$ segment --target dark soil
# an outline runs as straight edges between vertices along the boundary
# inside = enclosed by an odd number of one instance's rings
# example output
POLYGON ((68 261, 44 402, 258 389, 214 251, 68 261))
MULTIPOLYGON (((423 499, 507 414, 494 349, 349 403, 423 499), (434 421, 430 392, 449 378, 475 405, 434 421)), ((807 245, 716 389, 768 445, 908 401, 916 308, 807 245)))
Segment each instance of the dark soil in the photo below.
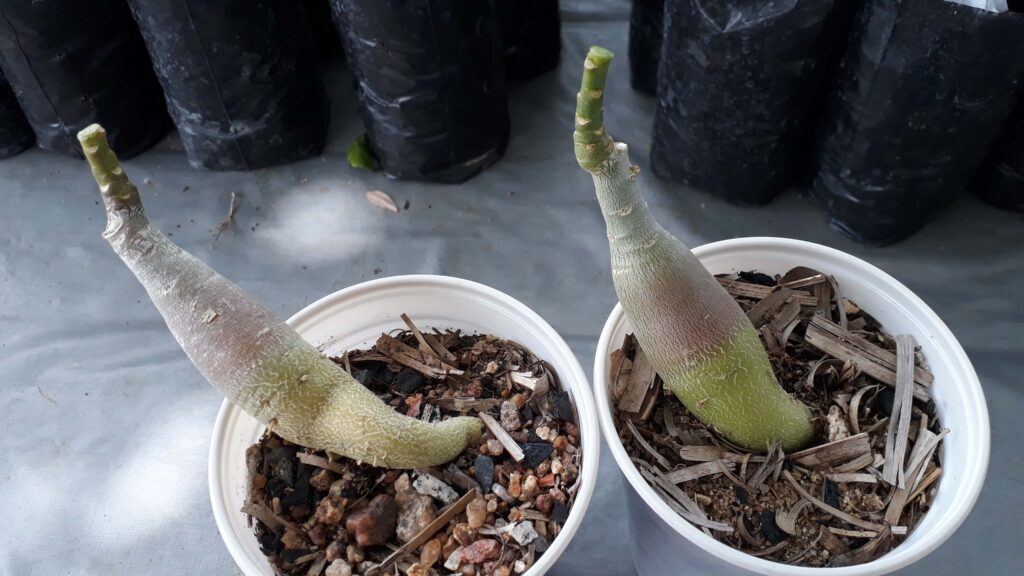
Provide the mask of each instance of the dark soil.
MULTIPOLYGON (((868 374, 870 357, 856 355, 841 361, 818 347, 846 353, 852 335, 895 354, 895 342, 870 315, 840 295, 833 279, 801 267, 780 278, 752 272, 719 278, 760 330, 778 380, 785 389, 812 409, 819 432, 811 447, 845 439, 841 446, 853 447, 825 463, 802 457, 806 450, 787 456, 780 451, 754 454, 731 445, 691 414, 651 371, 651 381, 630 374, 640 346, 631 335, 613 358, 613 390, 620 439, 650 484, 683 517, 699 525, 702 519, 719 524, 704 532, 737 549, 778 562, 807 566, 838 566, 865 563, 885 553, 909 535, 932 503, 940 474, 941 430, 931 400, 914 398, 907 444, 905 487, 901 490, 884 479, 888 418, 893 412, 894 388, 868 374), (808 335, 808 326, 816 315, 848 330, 835 349, 808 335), (777 304, 755 310, 753 306, 769 297, 764 291, 753 298, 749 285, 764 286, 778 292, 780 282, 793 287, 787 298, 775 297, 777 304), (621 408, 630 387, 646 386, 648 398, 631 412, 621 408), (857 525, 809 501, 807 495, 853 517, 857 525), (920 464, 912 469, 915 443, 921 448, 920 464), (854 438, 854 424, 865 437, 854 438), (807 493, 802 496, 793 486, 794 481, 807 493), (684 480, 691 471, 696 478, 684 480)), ((915 365, 925 370, 921 352, 914 350, 915 365)))
POLYGON ((413 331, 396 331, 382 337, 371 350, 349 352, 333 360, 400 413, 434 422, 459 415, 489 412, 525 454, 517 463, 492 433, 486 430, 481 442, 442 468, 411 471, 380 468, 296 446, 270 433, 246 453, 252 485, 245 512, 249 513, 262 549, 278 574, 339 576, 401 573, 416 576, 453 573, 507 576, 525 571, 542 555, 559 532, 575 499, 580 464, 579 435, 574 408, 550 366, 516 343, 484 335, 465 335, 458 331, 425 333, 432 346, 422 345, 413 331), (464 372, 439 377, 434 367, 446 364, 464 372), (434 343, 444 348, 440 353, 431 349, 434 343), (420 365, 408 359, 418 354, 420 365))

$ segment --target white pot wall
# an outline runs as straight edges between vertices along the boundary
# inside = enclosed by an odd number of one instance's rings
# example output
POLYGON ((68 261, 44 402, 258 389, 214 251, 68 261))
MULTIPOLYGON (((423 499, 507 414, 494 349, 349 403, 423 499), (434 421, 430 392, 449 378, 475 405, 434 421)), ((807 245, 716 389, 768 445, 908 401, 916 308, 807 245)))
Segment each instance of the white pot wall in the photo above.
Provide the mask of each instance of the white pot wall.
POLYGON ((750 556, 712 539, 673 512, 647 484, 631 462, 615 430, 609 397, 610 353, 619 347, 630 328, 619 304, 607 319, 596 351, 593 377, 598 416, 608 446, 625 478, 624 491, 629 512, 633 558, 639 576, 711 575, 746 576, 756 574, 794 576, 876 576, 904 567, 927 555, 953 534, 969 513, 981 491, 988 464, 990 439, 988 414, 982 390, 972 365, 956 339, 934 312, 907 288, 881 270, 857 258, 831 248, 796 240, 757 237, 728 240, 701 246, 693 251, 707 268, 714 274, 752 270, 779 275, 796 266, 807 266, 836 277, 841 292, 881 322, 889 334, 912 333, 935 376, 932 391, 942 425, 952 430, 944 441, 941 456, 944 472, 933 507, 907 539, 886 555, 867 564, 838 568, 817 568, 790 566, 750 556))
MULTIPOLYGON (((480 332, 514 340, 554 366, 564 389, 568 391, 577 410, 582 453, 581 484, 568 518, 560 533, 526 575, 541 576, 547 572, 565 549, 580 525, 591 499, 597 478, 600 435, 588 381, 573 352, 549 324, 522 303, 496 290, 474 282, 443 276, 415 275, 384 278, 360 284, 329 295, 298 312, 287 321, 306 339, 329 353, 372 346, 381 333, 405 326, 399 315, 406 312, 420 328, 460 328, 469 333, 480 332)), ((209 456, 209 485, 214 514, 220 533, 231 555, 246 576, 274 576, 241 510, 244 501, 247 482, 244 453, 246 448, 258 440, 263 431, 262 425, 226 400, 216 420, 209 456)))

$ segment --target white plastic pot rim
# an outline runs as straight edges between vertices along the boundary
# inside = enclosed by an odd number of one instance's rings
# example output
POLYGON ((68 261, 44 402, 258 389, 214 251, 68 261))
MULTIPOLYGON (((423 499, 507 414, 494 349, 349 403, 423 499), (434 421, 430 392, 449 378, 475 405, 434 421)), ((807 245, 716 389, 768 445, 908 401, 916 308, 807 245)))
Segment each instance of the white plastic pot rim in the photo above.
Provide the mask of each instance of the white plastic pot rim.
MULTIPOLYGON (((304 308, 289 319, 288 323, 316 345, 330 345, 340 334, 331 334, 325 338, 325 317, 336 324, 333 315, 340 309, 361 309, 364 320, 370 309, 376 322, 386 322, 393 327, 401 327, 400 313, 407 312, 416 320, 415 309, 383 310, 389 300, 402 299, 407 303, 419 299, 423 311, 446 306, 451 315, 465 314, 464 308, 474 308, 477 315, 471 323, 479 325, 480 331, 514 339, 554 366, 564 390, 569 391, 577 410, 582 461, 576 498, 563 527, 548 549, 524 575, 541 576, 547 572, 564 551, 580 526, 589 505, 596 484, 600 449, 600 431, 587 377, 571 349, 552 327, 531 309, 508 295, 479 283, 452 277, 428 275, 408 275, 377 279, 350 287, 326 296, 304 308), (488 321, 520 332, 520 337, 488 330, 488 321), (457 297, 458 301, 444 304, 421 300, 431 292, 439 299, 457 297), (547 350, 546 354, 529 344, 527 334, 547 350), (319 338, 311 336, 311 332, 319 334, 319 338)), ((243 538, 249 545, 256 541, 252 531, 237 521, 243 513, 228 506, 229 493, 240 488, 227 481, 227 467, 244 461, 244 455, 239 453, 238 429, 245 428, 252 430, 255 421, 225 400, 215 423, 209 456, 209 489, 216 523, 227 548, 243 573, 249 576, 272 576, 266 560, 255 546, 243 546, 243 538)), ((451 328, 468 328, 453 320, 451 328)))
MULTIPOLYGON (((650 509, 674 531, 723 563, 759 574, 785 576, 863 576, 884 574, 911 564, 927 555, 944 542, 965 520, 980 494, 988 466, 990 444, 988 411, 980 383, 966 354, 951 332, 933 311, 906 287, 878 268, 844 252, 812 243, 784 238, 750 237, 715 242, 693 249, 694 254, 703 261, 723 259, 749 251, 785 255, 791 266, 804 265, 814 267, 813 262, 827 259, 831 270, 819 265, 822 272, 838 275, 843 272, 873 281, 884 288, 894 313, 913 317, 922 328, 918 343, 924 338, 939 341, 946 354, 942 360, 955 369, 956 392, 962 394, 968 402, 963 422, 950 423, 951 434, 962 434, 970 438, 970 448, 964 456, 963 478, 959 481, 955 498, 943 511, 930 510, 929 514, 940 513, 941 527, 912 543, 905 542, 876 560, 861 565, 823 568, 792 566, 749 555, 712 538, 674 512, 646 482, 633 464, 617 434, 608 393, 609 354, 622 343, 612 339, 622 332, 627 321, 620 304, 616 304, 604 326, 595 354, 593 378, 598 415, 605 439, 618 466, 633 489, 650 509)), ((726 272, 709 266, 714 273, 726 272)), ((757 268, 755 263, 742 271, 757 268)), ((780 272, 768 268, 763 271, 780 272)))

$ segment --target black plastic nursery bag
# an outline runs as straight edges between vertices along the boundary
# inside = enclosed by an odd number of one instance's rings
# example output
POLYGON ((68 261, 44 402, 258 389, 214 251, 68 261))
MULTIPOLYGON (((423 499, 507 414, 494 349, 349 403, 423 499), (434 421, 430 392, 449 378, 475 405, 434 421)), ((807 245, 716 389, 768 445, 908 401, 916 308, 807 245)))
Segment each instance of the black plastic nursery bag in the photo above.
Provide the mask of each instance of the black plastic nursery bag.
POLYGON ((657 84, 657 72, 662 43, 664 0, 633 0, 630 19, 628 54, 629 58, 631 86, 635 90, 651 95, 656 94, 657 84))
POLYGON ((113 151, 123 158, 129 158, 149 148, 163 137, 170 125, 159 84, 154 75, 140 35, 123 0, 0 0, 0 64, 42 148, 82 158, 76 132, 93 123, 103 124, 113 151))
POLYGON ((658 72, 658 100, 650 159, 654 173, 739 204, 764 204, 793 183, 801 156, 809 154, 808 125, 814 121, 814 101, 821 93, 831 67, 828 59, 840 55, 830 47, 843 39, 835 34, 835 20, 851 15, 849 0, 684 0, 665 3, 663 44, 658 72))
POLYGON ((1024 213, 1024 99, 1022 97, 996 144, 982 164, 974 178, 971 187, 977 195, 992 205, 1015 212, 1024 213))
POLYGON ((214 170, 247 170, 285 163, 318 155, 323 148, 328 122, 328 105, 316 65, 316 57, 301 2, 294 0, 129 0, 167 98, 167 106, 178 128, 191 166, 214 170))
POLYGON ((470 178, 503 156, 509 134, 507 94, 503 72, 501 44, 492 2, 451 0, 331 0, 346 56, 356 84, 361 114, 371 147, 385 173, 391 178, 457 183, 470 178))
POLYGON ((23 114, 14 95, 5 78, 0 73, 0 158, 6 158, 16 155, 31 146, 35 141, 35 136, 23 114))
MULTIPOLYGON (((977 8, 945 0, 866 0, 844 58, 837 92, 830 101, 826 131, 820 158, 820 169, 812 187, 812 195, 827 211, 835 226, 865 244, 880 245, 898 241, 912 235, 961 193, 999 132, 1024 86, 1024 14, 977 8)), ((1006 10, 1005 2, 993 9, 1006 10)))
POLYGON ((561 48, 559 7, 558 0, 495 0, 503 46, 506 80, 514 82, 529 80, 555 68, 559 61, 561 48))

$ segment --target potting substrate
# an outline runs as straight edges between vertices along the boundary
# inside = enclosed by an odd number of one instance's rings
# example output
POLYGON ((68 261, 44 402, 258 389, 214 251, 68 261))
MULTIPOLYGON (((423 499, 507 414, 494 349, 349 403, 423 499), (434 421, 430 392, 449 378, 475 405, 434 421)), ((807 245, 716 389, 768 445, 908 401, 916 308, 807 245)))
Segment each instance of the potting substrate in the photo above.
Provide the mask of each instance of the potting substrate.
POLYGON ((121 0, 91 0, 87 2, 0 2, 0 65, 20 104, 41 148, 80 158, 82 154, 75 134, 92 123, 102 123, 106 129, 113 149, 124 160, 148 149, 164 137, 170 125, 162 93, 141 37, 128 8, 121 0))
POLYGON ((777 376, 784 388, 812 409, 818 433, 810 447, 785 455, 776 442, 766 453, 753 453, 730 444, 697 419, 664 386, 631 334, 612 356, 611 393, 619 436, 642 476, 675 512, 718 540, 746 553, 778 562, 808 566, 845 566, 866 563, 886 553, 910 534, 931 505, 942 471, 939 455, 947 430, 942 428, 928 393, 932 375, 910 336, 889 336, 872 316, 842 295, 842 288, 826 273, 798 266, 781 277, 752 272, 717 277, 759 330, 777 376))
POLYGON ((254 518, 259 545, 278 574, 326 576, 392 574, 396 569, 411 576, 444 573, 512 575, 526 571, 559 533, 575 498, 580 471, 579 432, 574 407, 550 366, 516 343, 486 335, 467 335, 458 330, 420 332, 406 316, 408 328, 382 335, 370 350, 350 351, 332 359, 399 412, 434 423, 454 415, 480 415, 487 427, 481 441, 445 467, 420 470, 390 470, 290 444, 269 432, 246 452, 251 488, 243 512, 254 518))

